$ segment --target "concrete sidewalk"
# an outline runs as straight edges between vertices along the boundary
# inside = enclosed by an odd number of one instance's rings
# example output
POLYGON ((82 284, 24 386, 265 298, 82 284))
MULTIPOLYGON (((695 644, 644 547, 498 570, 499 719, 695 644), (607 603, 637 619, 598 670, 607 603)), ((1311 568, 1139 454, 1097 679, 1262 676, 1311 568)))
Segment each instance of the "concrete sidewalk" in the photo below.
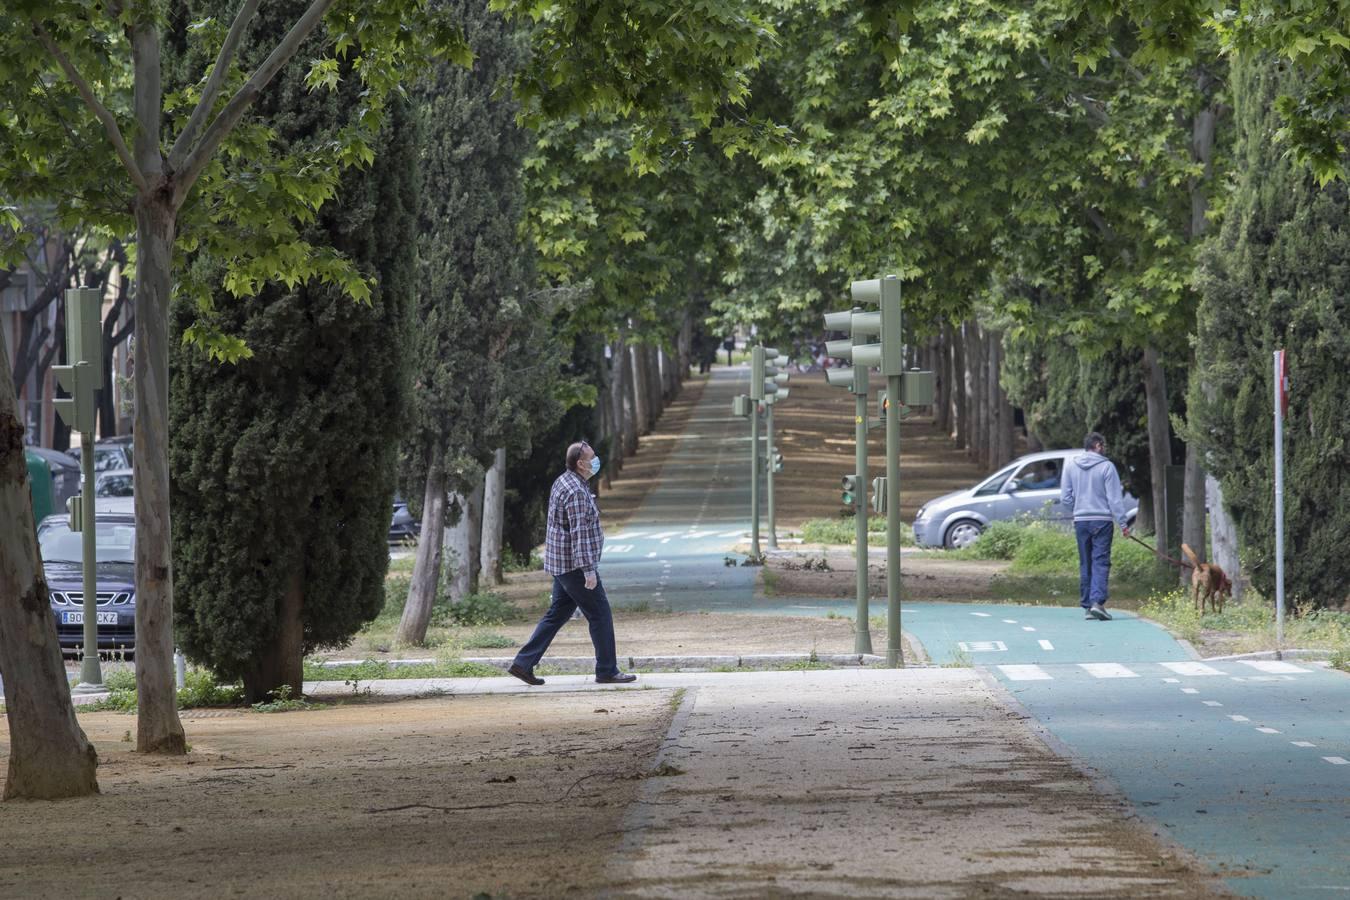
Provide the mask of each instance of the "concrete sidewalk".
POLYGON ((1202 868, 1137 822, 1113 790, 1053 752, 998 685, 971 669, 853 669, 848 670, 647 674, 630 686, 596 685, 589 676, 554 676, 543 687, 529 687, 512 678, 398 680, 307 683, 306 693, 317 698, 368 690, 374 694, 507 694, 683 688, 671 729, 624 824, 622 844, 610 862, 609 897, 867 896, 872 897, 959 897, 1021 894, 1204 897, 1224 894, 1202 868))

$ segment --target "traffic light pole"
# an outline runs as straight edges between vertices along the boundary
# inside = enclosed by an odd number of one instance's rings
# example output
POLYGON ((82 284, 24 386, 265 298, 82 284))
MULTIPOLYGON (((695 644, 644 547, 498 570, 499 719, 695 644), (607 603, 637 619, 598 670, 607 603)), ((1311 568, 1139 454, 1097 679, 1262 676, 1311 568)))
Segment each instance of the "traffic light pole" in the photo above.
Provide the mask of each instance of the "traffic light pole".
MULTIPOLYGON (((856 579, 855 653, 870 655, 873 651, 870 634, 869 589, 868 566, 869 561, 868 538, 869 517, 865 486, 868 482, 868 368, 856 365, 853 369, 855 402, 855 468, 862 494, 862 500, 855 512, 855 557, 856 579)), ((860 336, 853 339, 855 346, 864 339, 860 336)))
POLYGON ((900 474, 899 470, 900 424, 899 415, 900 375, 887 376, 889 402, 885 413, 886 440, 887 570, 888 632, 887 639, 887 666, 899 667, 904 665, 901 635, 901 571, 900 532, 901 526, 899 496, 900 474))
POLYGON ((774 403, 765 401, 766 449, 764 454, 766 475, 767 524, 767 546, 772 549, 777 549, 775 507, 774 476, 774 403))
POLYGON ((757 561, 761 556, 760 539, 760 507, 759 474, 760 470, 759 453, 760 436, 759 431, 759 400, 751 400, 755 406, 751 412, 751 509, 752 513, 751 528, 751 557, 757 561))
POLYGON ((101 687, 102 681, 98 648, 96 535, 94 483, 95 479, 93 431, 82 431, 81 436, 81 464, 83 484, 80 497, 82 508, 81 536, 82 542, 83 628, 84 650, 79 687, 101 687))

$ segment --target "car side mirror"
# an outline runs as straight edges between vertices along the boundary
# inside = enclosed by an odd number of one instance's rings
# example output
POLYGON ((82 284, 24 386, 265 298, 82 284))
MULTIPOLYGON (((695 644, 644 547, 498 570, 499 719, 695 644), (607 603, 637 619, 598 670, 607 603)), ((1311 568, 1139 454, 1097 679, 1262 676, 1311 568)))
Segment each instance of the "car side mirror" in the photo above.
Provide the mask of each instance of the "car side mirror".
POLYGON ((1021 481, 1018 479, 1014 479, 1007 484, 1002 488, 1002 493, 1013 493, 1022 489, 1021 481))

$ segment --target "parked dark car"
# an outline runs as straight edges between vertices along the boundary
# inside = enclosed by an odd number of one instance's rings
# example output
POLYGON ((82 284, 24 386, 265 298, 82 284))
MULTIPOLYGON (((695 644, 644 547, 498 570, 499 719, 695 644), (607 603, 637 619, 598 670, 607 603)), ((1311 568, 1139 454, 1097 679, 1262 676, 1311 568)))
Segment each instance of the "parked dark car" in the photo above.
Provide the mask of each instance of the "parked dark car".
POLYGON ((387 538, 389 543, 414 543, 420 535, 420 522, 413 518, 407 507, 407 502, 396 495, 393 502, 393 514, 387 538))
MULTIPOLYGON (((135 650, 134 515, 107 512, 96 517, 98 648, 104 651, 122 650, 130 654, 135 650)), ((45 577, 49 587, 51 607, 63 651, 72 652, 84 646, 83 607, 82 533, 70 531, 67 515, 52 515, 43 520, 38 530, 45 577)))

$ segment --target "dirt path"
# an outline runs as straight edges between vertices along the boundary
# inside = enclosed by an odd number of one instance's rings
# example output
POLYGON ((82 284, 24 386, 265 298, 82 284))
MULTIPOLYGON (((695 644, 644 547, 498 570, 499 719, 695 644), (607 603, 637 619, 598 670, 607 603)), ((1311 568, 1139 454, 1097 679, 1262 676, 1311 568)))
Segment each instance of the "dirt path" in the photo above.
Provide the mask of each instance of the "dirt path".
MULTIPOLYGON (((80 721, 99 751, 101 796, 54 803, 5 803, 0 810, 5 835, 0 850, 0 897, 435 897, 591 897, 603 886, 602 864, 617 848, 623 819, 672 716, 670 691, 627 691, 585 695, 447 697, 403 702, 367 702, 302 712, 200 711, 183 713, 192 753, 176 760, 136 755, 123 737, 136 726, 132 716, 113 713, 81 714, 80 721)), ((8 731, 0 729, 0 758, 7 749, 8 731)))

